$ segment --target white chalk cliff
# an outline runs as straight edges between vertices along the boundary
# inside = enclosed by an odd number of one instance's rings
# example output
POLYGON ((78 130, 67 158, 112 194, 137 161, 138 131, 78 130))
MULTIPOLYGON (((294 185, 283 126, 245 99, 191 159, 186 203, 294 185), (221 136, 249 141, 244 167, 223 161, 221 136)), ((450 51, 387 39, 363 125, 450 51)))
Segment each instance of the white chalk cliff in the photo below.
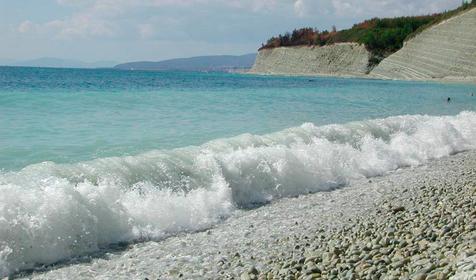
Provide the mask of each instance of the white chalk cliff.
POLYGON ((283 47, 268 49, 260 49, 254 65, 249 73, 268 74, 315 75, 335 75, 364 76, 368 71, 368 65, 370 54, 363 45, 355 43, 342 43, 321 47, 315 46, 283 47))
POLYGON ((371 71, 370 76, 377 78, 390 79, 422 80, 441 79, 453 80, 468 79, 472 80, 476 78, 476 9, 472 9, 427 29, 412 39, 405 43, 404 47, 395 53, 385 59, 371 71))
POLYGON ((342 43, 320 47, 314 46, 284 47, 260 50, 250 73, 263 74, 310 75, 355 76, 361 77, 365 76, 373 78, 411 80, 463 80, 476 81, 476 7, 426 29, 405 43, 402 49, 386 58, 369 73, 369 60, 371 56, 364 46, 356 43, 342 43))

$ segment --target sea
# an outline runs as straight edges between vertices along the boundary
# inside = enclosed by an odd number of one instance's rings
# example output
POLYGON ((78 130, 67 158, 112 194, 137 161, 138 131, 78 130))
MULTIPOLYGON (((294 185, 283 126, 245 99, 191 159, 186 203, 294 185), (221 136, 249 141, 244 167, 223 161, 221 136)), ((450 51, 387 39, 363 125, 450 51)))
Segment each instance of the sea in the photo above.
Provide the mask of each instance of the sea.
POLYGON ((222 222, 238 211, 248 211, 279 199, 344 188, 357 179, 381 176, 404 167, 423 165, 431 160, 476 148, 476 85, 443 83, 321 77, 262 76, 232 73, 122 71, 110 69, 72 69, 0 67, 0 276, 6 276, 77 257, 90 255, 115 244, 156 241, 179 234, 207 229, 222 222))

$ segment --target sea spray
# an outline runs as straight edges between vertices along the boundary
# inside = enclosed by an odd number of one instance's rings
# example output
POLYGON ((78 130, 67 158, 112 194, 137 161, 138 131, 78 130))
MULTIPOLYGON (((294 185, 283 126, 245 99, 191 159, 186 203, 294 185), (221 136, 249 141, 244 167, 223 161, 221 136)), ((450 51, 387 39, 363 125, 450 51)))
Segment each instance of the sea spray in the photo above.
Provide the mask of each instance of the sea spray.
POLYGON ((114 243, 125 241, 156 240, 181 232, 204 229, 231 215, 235 209, 253 207, 276 199, 338 188, 356 179, 381 175, 401 167, 423 164, 429 160, 476 148, 476 112, 463 112, 455 116, 438 117, 415 115, 317 127, 310 123, 271 134, 261 136, 248 134, 228 139, 219 139, 200 146, 164 151, 158 150, 135 156, 105 158, 73 164, 57 164, 50 162, 32 165, 18 171, 0 173, 0 275, 7 275, 42 264, 49 264, 66 259, 95 252, 114 243))

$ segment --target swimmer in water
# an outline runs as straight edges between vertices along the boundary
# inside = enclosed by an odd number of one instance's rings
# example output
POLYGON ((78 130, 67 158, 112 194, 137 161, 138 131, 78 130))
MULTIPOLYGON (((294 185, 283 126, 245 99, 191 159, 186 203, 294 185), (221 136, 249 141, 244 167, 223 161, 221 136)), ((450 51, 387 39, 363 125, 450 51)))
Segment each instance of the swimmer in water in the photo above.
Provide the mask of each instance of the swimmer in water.
POLYGON ((447 99, 447 103, 450 103, 451 102, 451 98, 449 96, 447 99))

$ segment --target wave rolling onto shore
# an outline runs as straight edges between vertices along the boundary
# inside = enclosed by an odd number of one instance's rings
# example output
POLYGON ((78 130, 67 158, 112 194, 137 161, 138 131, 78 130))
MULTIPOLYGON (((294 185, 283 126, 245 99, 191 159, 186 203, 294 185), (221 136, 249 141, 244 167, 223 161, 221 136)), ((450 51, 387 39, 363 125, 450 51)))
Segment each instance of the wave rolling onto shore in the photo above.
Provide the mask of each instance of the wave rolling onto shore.
POLYGON ((10 14, 0 20, 0 32, 6 40, 0 47, 0 83, 0 279, 193 279, 290 280, 335 279, 476 280, 476 96, 476 0, 453 1, 367 1, 372 7, 363 10, 361 1, 326 1, 305 0, 285 1, 107 1, 101 0, 81 1, 47 0, 18 5, 17 1, 3 1, 0 6, 10 14), (284 34, 271 36, 256 50, 263 32, 280 31, 284 34), (339 30, 357 18, 369 18, 339 30), (240 52, 248 55, 227 55, 222 52, 240 52), (94 59, 99 62, 86 63, 76 59, 94 59), (114 64, 125 59, 136 61, 114 64))
MULTIPOLYGON (((272 77, 219 73, 154 72, 102 70, 11 68, 0 68, 0 237, 0 275, 48 278, 65 278, 54 274, 58 266, 73 270, 64 275, 82 273, 78 266, 70 264, 87 258, 94 266, 102 255, 107 256, 105 267, 119 267, 109 254, 118 247, 166 245, 177 238, 194 239, 202 230, 220 228, 227 237, 235 230, 228 224, 244 218, 238 229, 249 228, 256 218, 245 218, 273 209, 286 215, 297 206, 281 209, 279 205, 294 197, 298 200, 325 194, 345 192, 356 186, 355 182, 384 175, 403 167, 425 165, 432 160, 476 148, 476 102, 469 92, 474 91, 474 85, 383 81, 356 79, 293 77, 272 77)), ((332 215, 341 210, 320 201, 311 215, 316 218, 332 215)), ((167 274, 171 264, 181 264, 173 260, 149 264, 167 274)), ((165 250, 164 258, 184 252, 179 242, 165 250)), ((125 278, 138 278, 145 274, 120 270, 125 278)), ((144 253, 127 261, 146 263, 144 253)), ((290 227, 268 225, 269 233, 290 227)), ((220 258, 217 252, 195 249, 220 258)), ((195 267, 190 269, 194 274, 201 270, 195 267)), ((370 193, 362 186, 362 193, 370 193)))
POLYGON ((429 160, 476 148, 476 113, 463 112, 455 116, 439 117, 412 115, 318 127, 310 123, 301 126, 262 136, 247 134, 234 138, 215 140, 198 147, 151 151, 137 156, 104 158, 75 164, 42 163, 29 166, 21 170, 1 173, 0 182, 3 195, 0 202, 4 207, 0 208, 1 274, 6 275, 18 270, 31 268, 38 264, 49 264, 71 257, 94 252, 115 243, 159 239, 179 232, 204 229, 231 215, 236 209, 253 207, 280 198, 330 190, 347 185, 350 181, 361 178, 379 176, 400 167, 424 164, 429 160))

